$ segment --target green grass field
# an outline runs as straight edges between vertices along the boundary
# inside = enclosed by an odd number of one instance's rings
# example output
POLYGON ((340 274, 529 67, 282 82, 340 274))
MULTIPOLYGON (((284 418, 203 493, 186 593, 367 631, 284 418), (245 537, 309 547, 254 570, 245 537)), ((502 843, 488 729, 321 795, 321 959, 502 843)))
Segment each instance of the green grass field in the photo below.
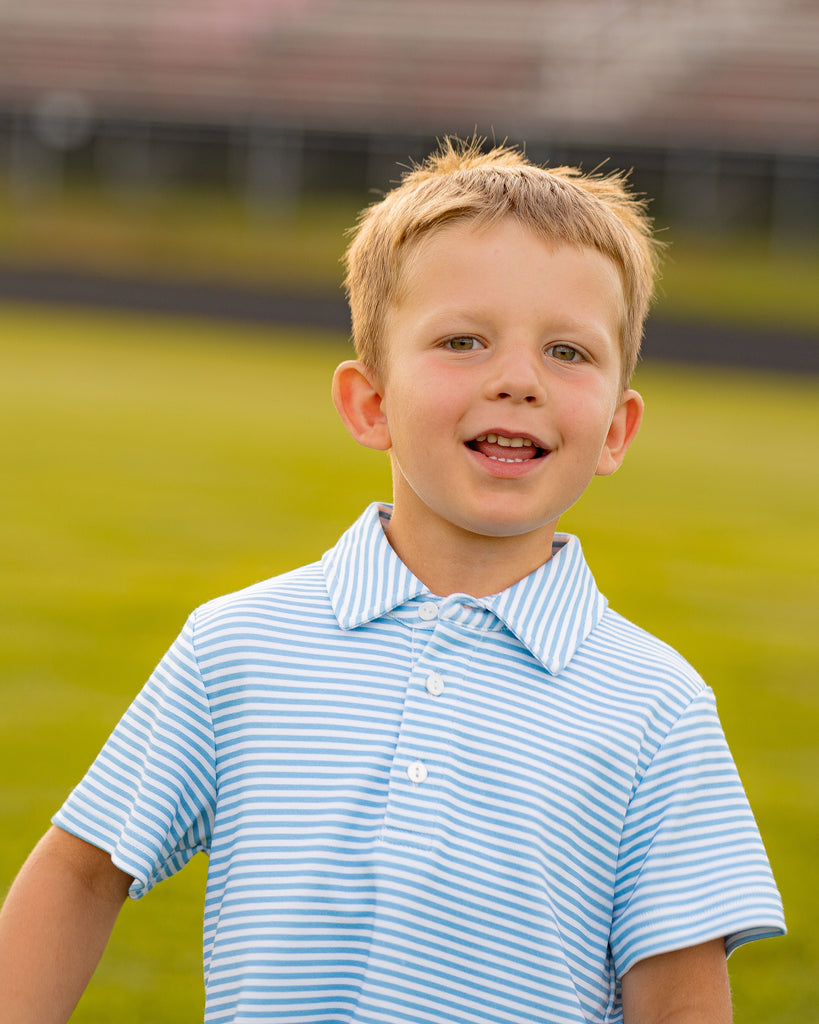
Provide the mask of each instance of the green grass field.
MULTIPOLYGON (((131 316, 0 307, 0 430, 4 439, 0 603, 0 886, 4 887, 195 604, 319 556, 370 499, 390 497, 385 457, 354 447, 329 403, 329 373, 347 349, 338 337, 131 316)), ((711 682, 785 899, 790 936, 741 949, 731 961, 737 1024, 802 1024, 815 1018, 819 995, 816 888, 818 723, 816 614, 819 607, 819 381, 710 369, 645 366, 638 375, 648 408, 643 432, 618 476, 596 482, 565 524, 580 533, 600 584, 616 608, 680 648, 711 682)), ((201 858, 142 902, 126 906, 106 956, 74 1019, 82 1024, 195 1021, 202 1013, 199 930, 205 862, 201 858)))

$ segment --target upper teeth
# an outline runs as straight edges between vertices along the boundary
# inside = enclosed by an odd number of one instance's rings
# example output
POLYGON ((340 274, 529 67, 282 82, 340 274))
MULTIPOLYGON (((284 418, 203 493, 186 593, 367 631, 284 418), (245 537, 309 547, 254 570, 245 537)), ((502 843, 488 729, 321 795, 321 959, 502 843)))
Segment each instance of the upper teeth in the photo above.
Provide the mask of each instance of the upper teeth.
POLYGON ((504 447, 514 448, 534 446, 534 442, 527 438, 521 437, 508 437, 492 433, 475 438, 479 443, 484 441, 504 447))

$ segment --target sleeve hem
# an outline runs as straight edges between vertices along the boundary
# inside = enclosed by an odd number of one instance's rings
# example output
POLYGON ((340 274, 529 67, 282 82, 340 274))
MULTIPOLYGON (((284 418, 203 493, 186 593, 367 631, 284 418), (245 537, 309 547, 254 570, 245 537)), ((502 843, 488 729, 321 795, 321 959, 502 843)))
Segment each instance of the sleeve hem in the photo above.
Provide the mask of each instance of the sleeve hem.
POLYGON ((648 942, 643 945, 633 947, 623 959, 618 958, 617 974, 620 978, 637 963, 655 956, 690 948, 721 938, 725 941, 726 958, 742 945, 761 939, 780 937, 786 935, 786 928, 782 922, 771 921, 737 929, 736 926, 722 929, 718 928, 699 934, 691 934, 676 936, 658 937, 655 943, 648 942))
POLYGON ((783 924, 771 923, 750 928, 730 934, 725 938, 726 948, 726 955, 729 956, 741 946, 760 939, 782 937, 787 934, 787 930, 783 924))
POLYGON ((139 865, 129 860, 111 837, 86 825, 68 818, 59 810, 51 819, 53 825, 83 841, 109 854, 115 866, 133 878, 128 893, 130 899, 137 900, 149 892, 155 883, 146 878, 139 865))

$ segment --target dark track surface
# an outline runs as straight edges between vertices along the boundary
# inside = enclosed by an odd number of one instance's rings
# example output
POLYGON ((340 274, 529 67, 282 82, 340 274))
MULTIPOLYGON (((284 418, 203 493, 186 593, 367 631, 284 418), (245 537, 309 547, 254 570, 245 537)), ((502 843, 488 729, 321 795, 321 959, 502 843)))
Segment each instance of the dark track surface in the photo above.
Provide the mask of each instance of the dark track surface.
MULTIPOLYGON (((61 271, 37 271, 0 267, 0 303, 5 300, 79 307, 123 309, 178 315, 189 315, 262 324, 316 328, 349 332, 348 312, 342 296, 240 288, 207 284, 180 283, 84 275, 61 271)), ((792 373, 819 374, 819 338, 809 333, 657 319, 650 320, 643 348, 643 361, 661 360, 773 370, 792 373)))

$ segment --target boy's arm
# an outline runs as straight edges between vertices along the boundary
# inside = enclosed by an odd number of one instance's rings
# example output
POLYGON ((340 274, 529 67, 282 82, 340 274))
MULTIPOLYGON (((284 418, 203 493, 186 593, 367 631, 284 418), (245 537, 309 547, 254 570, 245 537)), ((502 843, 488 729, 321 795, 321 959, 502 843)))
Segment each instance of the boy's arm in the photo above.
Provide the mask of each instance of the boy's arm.
POLYGON ((724 943, 721 938, 701 945, 648 958, 635 964, 622 978, 622 998, 625 1024, 732 1024, 732 1009, 724 943))
POLYGON ((49 1024, 68 1020, 98 964, 133 879, 115 866, 107 853, 58 828, 52 827, 32 852, 12 886, 0 914, 0 1024, 49 1024))

